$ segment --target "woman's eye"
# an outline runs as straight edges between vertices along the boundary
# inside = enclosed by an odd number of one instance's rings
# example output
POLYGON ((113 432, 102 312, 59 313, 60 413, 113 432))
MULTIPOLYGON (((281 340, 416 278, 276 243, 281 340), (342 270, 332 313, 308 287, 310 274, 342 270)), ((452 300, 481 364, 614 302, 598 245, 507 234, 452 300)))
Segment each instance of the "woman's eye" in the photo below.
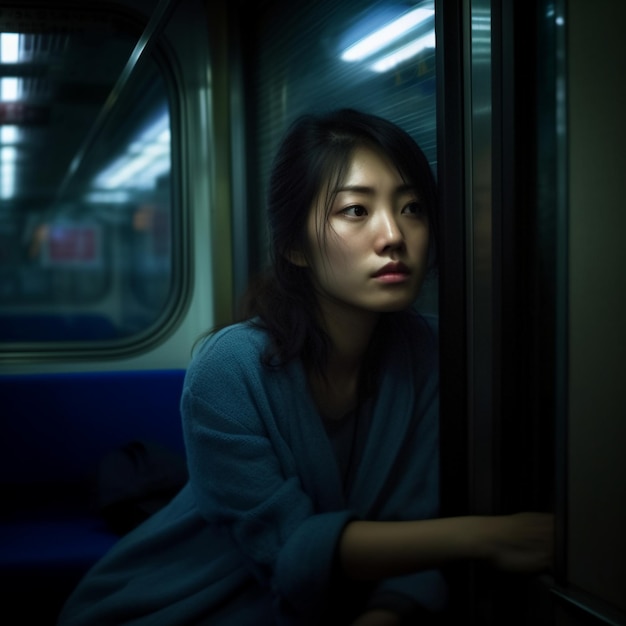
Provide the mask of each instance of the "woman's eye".
POLYGON ((403 213, 408 214, 414 215, 420 217, 425 215, 425 208, 421 203, 417 202, 412 202, 407 205, 403 208, 403 213))
POLYGON ((365 208, 359 205, 354 205, 343 209, 342 213, 349 216, 356 217, 361 217, 367 215, 365 208))

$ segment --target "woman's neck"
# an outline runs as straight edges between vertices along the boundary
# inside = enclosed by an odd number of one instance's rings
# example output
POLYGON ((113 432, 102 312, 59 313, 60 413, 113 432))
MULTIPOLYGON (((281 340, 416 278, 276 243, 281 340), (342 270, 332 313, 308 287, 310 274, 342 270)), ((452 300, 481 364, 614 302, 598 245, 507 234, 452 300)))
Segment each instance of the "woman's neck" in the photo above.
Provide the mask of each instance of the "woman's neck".
POLYGON ((343 307, 331 306, 335 303, 321 303, 322 325, 329 338, 329 350, 324 373, 310 372, 309 378, 314 398, 321 414, 330 419, 338 419, 357 407, 360 376, 362 364, 379 318, 378 314, 361 311, 347 310, 343 307))
POLYGON ((333 300, 321 297, 319 303, 320 322, 330 341, 327 376, 339 375, 343 372, 358 370, 369 345, 380 316, 380 314, 351 307, 333 300))

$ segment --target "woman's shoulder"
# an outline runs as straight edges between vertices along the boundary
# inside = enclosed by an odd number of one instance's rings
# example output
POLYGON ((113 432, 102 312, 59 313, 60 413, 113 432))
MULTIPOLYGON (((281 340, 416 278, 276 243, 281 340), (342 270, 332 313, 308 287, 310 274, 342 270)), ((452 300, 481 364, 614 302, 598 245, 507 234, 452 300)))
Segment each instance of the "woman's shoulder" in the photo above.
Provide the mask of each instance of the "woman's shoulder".
POLYGON ((207 347, 227 349, 249 347, 251 343, 255 345, 265 345, 268 340, 268 334, 257 319, 251 319, 244 321, 231 324, 218 329, 208 335, 203 345, 203 348, 207 347))
POLYGON ((268 347, 269 337, 266 331, 254 320, 248 320, 223 327, 211 333, 201 341, 196 350, 189 368, 201 366, 205 367, 212 364, 222 368, 242 363, 247 368, 252 367, 254 363, 260 363, 263 355, 268 347))

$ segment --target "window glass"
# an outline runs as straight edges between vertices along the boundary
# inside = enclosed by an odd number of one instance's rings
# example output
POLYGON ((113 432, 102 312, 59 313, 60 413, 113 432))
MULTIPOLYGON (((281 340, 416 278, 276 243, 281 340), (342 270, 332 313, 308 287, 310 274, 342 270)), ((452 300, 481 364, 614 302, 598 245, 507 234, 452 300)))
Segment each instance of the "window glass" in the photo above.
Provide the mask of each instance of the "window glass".
MULTIPOLYGON (((344 107, 352 107, 385 117, 400 125, 416 139, 436 172, 435 22, 433 2, 375 2, 364 0, 342 2, 323 0, 319 2, 276 4, 265 13, 258 29, 258 49, 255 53, 254 116, 255 132, 258 139, 258 176, 264 196, 272 157, 288 124, 301 113, 344 107)), ((436 299, 436 280, 427 283, 422 299, 425 307, 432 308, 436 299)), ((260 221, 255 230, 265 236, 260 221)), ((263 250, 264 238, 258 245, 263 250)))
POLYGON ((45 10, 24 8, 0 10, 0 349, 22 342, 49 345, 62 343, 124 341, 153 329, 168 306, 172 290, 172 232, 170 118, 165 80, 155 60, 149 59, 124 83, 118 81, 141 34, 141 26, 114 12, 45 10))

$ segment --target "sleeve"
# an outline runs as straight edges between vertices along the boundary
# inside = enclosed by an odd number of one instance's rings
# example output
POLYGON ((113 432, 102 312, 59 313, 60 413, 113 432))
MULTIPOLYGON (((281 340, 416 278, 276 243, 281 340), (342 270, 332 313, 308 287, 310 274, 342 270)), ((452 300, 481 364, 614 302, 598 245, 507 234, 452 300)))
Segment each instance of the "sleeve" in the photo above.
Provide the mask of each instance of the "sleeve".
POLYGON ((319 607, 324 605, 332 570, 336 543, 351 514, 345 511, 316 514, 311 499, 302 489, 296 470, 292 452, 278 430, 272 416, 272 402, 265 386, 264 373, 258 361, 258 352, 241 347, 228 340, 211 342, 190 367, 182 397, 181 406, 188 456, 190 483, 201 514, 211 523, 226 525, 233 540, 261 585, 270 589, 282 613, 304 616, 313 620, 319 607))

